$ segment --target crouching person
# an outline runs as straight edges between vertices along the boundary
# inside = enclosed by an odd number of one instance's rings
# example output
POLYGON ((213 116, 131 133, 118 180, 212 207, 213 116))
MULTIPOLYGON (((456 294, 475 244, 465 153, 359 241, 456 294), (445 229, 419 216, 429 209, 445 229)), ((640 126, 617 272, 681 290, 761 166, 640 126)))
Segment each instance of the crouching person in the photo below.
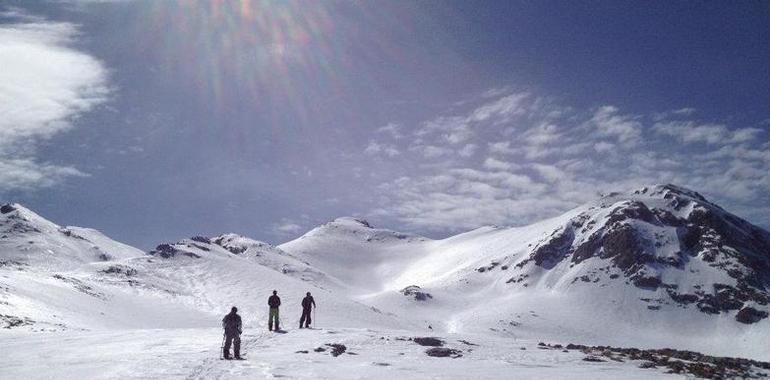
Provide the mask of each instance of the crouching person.
POLYGON ((223 349, 224 359, 231 360, 230 351, 231 344, 233 346, 233 352, 235 360, 242 360, 240 353, 240 335, 242 332, 242 323, 241 318, 237 313, 237 308, 233 306, 230 313, 225 316, 222 321, 223 329, 224 327, 225 343, 223 349))

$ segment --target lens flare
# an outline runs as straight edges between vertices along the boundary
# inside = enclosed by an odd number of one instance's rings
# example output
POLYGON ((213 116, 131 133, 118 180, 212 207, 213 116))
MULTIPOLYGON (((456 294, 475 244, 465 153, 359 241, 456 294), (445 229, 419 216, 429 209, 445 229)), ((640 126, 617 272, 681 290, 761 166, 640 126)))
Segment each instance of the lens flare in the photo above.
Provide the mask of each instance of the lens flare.
MULTIPOLYGON (((218 113, 236 112, 245 108, 258 110, 273 127, 290 125, 299 128, 313 123, 314 115, 324 107, 323 99, 339 95, 349 88, 351 78, 346 74, 353 64, 350 51, 358 52, 365 50, 356 45, 355 37, 360 31, 360 23, 347 22, 346 18, 371 17, 373 11, 355 3, 300 2, 212 0, 208 1, 152 2, 150 13, 141 25, 152 30, 159 40, 154 42, 154 51, 162 55, 163 68, 168 75, 182 76, 189 86, 201 106, 218 113)), ((366 46, 393 55, 395 62, 400 61, 391 46, 366 46)), ((369 80, 358 75, 355 80, 369 80)))

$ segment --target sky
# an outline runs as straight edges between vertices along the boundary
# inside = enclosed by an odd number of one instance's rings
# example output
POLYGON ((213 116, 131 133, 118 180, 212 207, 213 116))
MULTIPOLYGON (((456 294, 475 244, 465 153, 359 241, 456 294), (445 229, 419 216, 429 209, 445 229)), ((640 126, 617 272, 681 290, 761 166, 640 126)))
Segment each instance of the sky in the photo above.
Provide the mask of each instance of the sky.
POLYGON ((441 238, 486 225, 520 226, 555 216, 605 193, 657 183, 673 183, 693 189, 754 224, 770 228, 770 5, 761 1, 716 2, 618 1, 235 1, 0 1, 0 202, 19 202, 58 224, 94 227, 116 239, 146 249, 185 237, 233 232, 275 244, 287 241, 322 223, 345 215, 363 217, 376 226, 441 238))

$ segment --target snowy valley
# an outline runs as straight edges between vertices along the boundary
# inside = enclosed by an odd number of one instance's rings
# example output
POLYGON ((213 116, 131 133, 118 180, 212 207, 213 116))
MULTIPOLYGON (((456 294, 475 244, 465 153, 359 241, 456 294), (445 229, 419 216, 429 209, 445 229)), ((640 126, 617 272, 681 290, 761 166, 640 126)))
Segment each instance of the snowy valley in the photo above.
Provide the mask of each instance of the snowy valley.
POLYGON ((276 246, 231 233, 212 237, 199 236, 159 245, 149 253, 127 246, 91 229, 59 226, 16 203, 0 207, 0 373, 2 378, 390 378, 662 378, 688 376, 715 378, 770 375, 770 347, 766 342, 770 329, 770 234, 721 208, 696 192, 672 185, 654 185, 622 193, 611 193, 557 217, 524 227, 485 227, 441 240, 376 228, 363 219, 345 217, 320 225, 295 240, 276 246), (221 318, 236 304, 244 321, 243 351, 249 360, 241 362, 220 361, 221 318), (281 318, 285 334, 267 332, 267 297, 274 288, 282 298, 281 318), (312 292, 318 304, 314 329, 298 330, 299 303, 305 292, 312 292))

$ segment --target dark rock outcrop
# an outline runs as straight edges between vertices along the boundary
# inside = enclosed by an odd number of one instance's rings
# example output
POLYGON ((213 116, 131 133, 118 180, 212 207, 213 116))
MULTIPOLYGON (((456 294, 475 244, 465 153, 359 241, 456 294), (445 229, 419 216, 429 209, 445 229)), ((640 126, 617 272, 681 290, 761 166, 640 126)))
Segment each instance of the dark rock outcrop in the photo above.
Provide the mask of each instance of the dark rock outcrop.
POLYGON ((435 357, 446 357, 457 358, 462 357, 462 351, 455 349, 448 348, 442 347, 434 347, 425 351, 428 356, 435 357))
POLYGON ((331 347, 331 354, 334 358, 342 354, 347 350, 346 346, 342 344, 333 343, 331 344, 326 344, 326 346, 331 347))
POLYGON ((432 337, 416 337, 412 339, 415 343, 416 343, 423 346, 440 347, 444 345, 444 341, 438 338, 432 337))
POLYGON ((763 319, 768 317, 768 312, 755 309, 751 307, 744 307, 736 314, 735 319, 739 322, 746 324, 750 324, 758 322, 763 319))
MULTIPOLYGON (((636 361, 643 361, 639 364, 640 368, 664 370, 668 373, 687 375, 708 379, 757 378, 766 378, 770 370, 770 363, 741 358, 717 357, 703 354, 696 352, 666 348, 658 349, 621 348, 608 346, 588 346, 569 343, 566 347, 567 350, 577 350, 589 356, 583 360, 592 361, 588 357, 600 359, 602 357, 617 361, 631 360, 636 361)), ((556 347, 549 344, 546 347, 556 347)))
POLYGON ((193 258, 200 258, 200 256, 194 253, 187 251, 181 250, 176 248, 172 245, 168 244, 159 244, 155 250, 149 252, 150 255, 168 259, 179 255, 185 256, 193 258))
POLYGON ((408 297, 412 297, 418 301, 426 301, 434 297, 429 293, 422 291, 421 287, 414 285, 410 285, 412 286, 408 286, 401 290, 401 293, 408 297))

